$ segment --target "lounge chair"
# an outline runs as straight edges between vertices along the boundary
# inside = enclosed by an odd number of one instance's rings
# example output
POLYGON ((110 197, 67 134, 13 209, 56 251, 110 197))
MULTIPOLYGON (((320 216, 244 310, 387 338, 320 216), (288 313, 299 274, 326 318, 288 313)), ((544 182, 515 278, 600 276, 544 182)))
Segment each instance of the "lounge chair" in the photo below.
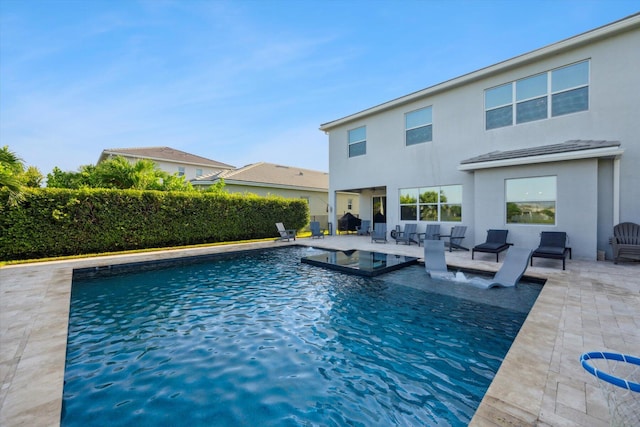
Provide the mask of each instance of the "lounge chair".
MULTIPOLYGON (((317 221, 310 222, 311 237, 314 238, 324 238, 325 232, 325 230, 320 228, 320 223, 317 221)), ((295 241, 295 236, 294 239, 295 241)))
POLYGON ((614 228, 614 235, 611 239, 613 250, 614 264, 618 264, 618 261, 625 259, 628 260, 640 260, 640 225, 628 222, 618 224, 614 228))
POLYGON ((465 236, 467 226, 453 226, 450 235, 440 235, 440 237, 449 237, 449 251, 451 252, 454 248, 468 251, 469 249, 460 245, 465 236))
POLYGON ((285 229, 284 225, 280 222, 281 223, 276 223, 276 226, 280 235, 280 236, 279 240, 282 241, 286 239, 288 242, 292 237, 295 242, 296 238, 296 230, 292 229, 285 229))
POLYGON ((454 274, 448 271, 445 256, 445 248, 444 241, 438 240, 424 240, 424 256, 425 270, 430 276, 435 278, 452 279, 454 278, 454 274))
POLYGON ((357 235, 369 235, 370 233, 371 221, 369 220, 362 220, 360 226, 356 226, 356 229, 357 235))
POLYGON ((418 245, 421 246, 425 240, 439 240, 440 236, 440 224, 427 224, 425 233, 418 233, 418 245))
POLYGON ((382 241, 386 243, 387 242, 386 231, 386 223, 375 223, 374 225, 374 229, 371 233, 371 241, 374 242, 382 241))
POLYGON ((566 257, 568 253, 570 260, 571 258, 571 248, 566 246, 567 235, 566 232, 541 232, 541 237, 539 247, 532 252, 530 264, 533 267, 533 258, 536 257, 554 259, 562 259, 563 270, 565 270, 566 257))
POLYGON ((529 248, 511 247, 508 250, 502 266, 494 276, 494 278, 489 280, 481 278, 475 277, 468 281, 475 286, 486 288, 499 287, 512 287, 516 285, 527 269, 532 252, 529 248))
POLYGON ((478 245, 472 248, 472 259, 473 261, 475 252, 496 253, 496 262, 500 261, 499 260, 499 254, 503 251, 507 250, 509 246, 506 241, 508 232, 508 230, 504 230, 490 229, 487 233, 487 237, 486 242, 478 245))
POLYGON ((401 242, 405 243, 405 244, 409 245, 413 242, 418 244, 417 235, 417 224, 410 223, 405 225, 404 230, 397 232, 395 237, 396 243, 401 242))

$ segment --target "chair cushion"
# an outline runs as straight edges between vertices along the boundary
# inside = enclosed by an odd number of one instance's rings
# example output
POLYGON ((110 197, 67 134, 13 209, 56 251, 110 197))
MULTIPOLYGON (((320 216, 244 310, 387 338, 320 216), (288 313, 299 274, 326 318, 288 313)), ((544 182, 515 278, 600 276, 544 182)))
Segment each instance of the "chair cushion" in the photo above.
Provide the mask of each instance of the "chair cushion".
POLYGON ((508 248, 508 245, 507 245, 503 243, 485 243, 478 245, 473 248, 476 251, 497 251, 502 250, 508 248))
POLYGON ((546 246, 541 246, 535 250, 534 253, 536 255, 548 255, 563 256, 565 252, 566 249, 564 247, 546 246))
POLYGON ((489 230, 488 229, 486 242, 489 243, 494 243, 505 244, 507 238, 508 230, 489 230))

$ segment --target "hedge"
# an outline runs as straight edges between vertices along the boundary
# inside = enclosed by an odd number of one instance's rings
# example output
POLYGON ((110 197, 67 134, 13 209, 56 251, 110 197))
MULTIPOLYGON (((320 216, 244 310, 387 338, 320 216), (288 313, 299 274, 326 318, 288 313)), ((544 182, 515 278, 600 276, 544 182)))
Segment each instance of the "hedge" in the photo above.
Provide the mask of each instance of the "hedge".
POLYGON ((45 188, 25 190, 17 202, 10 202, 8 191, 0 190, 0 261, 16 260, 174 246, 277 237, 276 222, 283 222, 287 228, 301 229, 309 223, 308 206, 306 200, 217 193, 92 189, 78 190, 45 188))

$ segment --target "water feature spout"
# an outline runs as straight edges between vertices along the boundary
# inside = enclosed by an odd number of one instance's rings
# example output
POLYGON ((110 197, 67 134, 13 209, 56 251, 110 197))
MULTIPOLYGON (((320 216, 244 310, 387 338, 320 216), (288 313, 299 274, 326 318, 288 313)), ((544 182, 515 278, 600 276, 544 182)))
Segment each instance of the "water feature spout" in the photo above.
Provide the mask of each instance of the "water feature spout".
POLYGON ((456 272, 454 277, 454 281, 458 282, 462 282, 465 283, 469 281, 466 277, 464 273, 460 271, 459 271, 457 272, 456 272))

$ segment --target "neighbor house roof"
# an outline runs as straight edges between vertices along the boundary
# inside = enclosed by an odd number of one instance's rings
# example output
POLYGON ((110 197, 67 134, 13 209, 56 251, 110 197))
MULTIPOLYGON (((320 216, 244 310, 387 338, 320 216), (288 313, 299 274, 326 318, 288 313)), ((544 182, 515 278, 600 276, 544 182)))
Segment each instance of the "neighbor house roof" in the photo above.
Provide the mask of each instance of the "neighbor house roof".
POLYGON ((163 161, 202 166, 226 169, 234 169, 234 166, 192 154, 179 150, 164 146, 165 147, 149 147, 127 148, 121 148, 105 149, 100 156, 98 163, 112 156, 116 156, 120 155, 124 156, 157 161, 163 161))
POLYGON ((204 185, 211 184, 221 178, 228 184, 233 184, 264 187, 289 188, 294 188, 324 190, 328 190, 329 178, 328 173, 324 172, 263 162, 248 165, 241 168, 204 176, 191 180, 191 183, 195 185, 204 185))
POLYGON ((319 129, 326 132, 335 127, 379 113, 411 102, 465 85, 530 63, 537 60, 575 49, 589 43, 595 42, 640 27, 640 12, 609 24, 526 53, 498 63, 449 80, 410 94, 406 95, 339 119, 322 124, 319 129))
POLYGON ((624 152, 619 141, 591 140, 571 140, 562 143, 504 151, 495 151, 460 161, 459 170, 473 170, 509 166, 580 159, 618 156, 624 152))

